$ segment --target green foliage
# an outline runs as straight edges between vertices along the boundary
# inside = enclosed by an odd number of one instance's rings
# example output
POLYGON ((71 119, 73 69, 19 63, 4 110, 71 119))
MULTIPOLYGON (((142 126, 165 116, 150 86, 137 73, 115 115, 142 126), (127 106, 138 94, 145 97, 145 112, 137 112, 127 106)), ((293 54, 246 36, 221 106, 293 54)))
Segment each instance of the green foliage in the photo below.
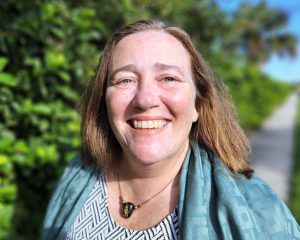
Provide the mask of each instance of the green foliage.
POLYGON ((247 130, 256 129, 260 127, 264 119, 270 115, 276 106, 282 103, 289 93, 293 90, 292 86, 279 81, 275 81, 263 73, 261 71, 256 65, 252 65, 238 57, 236 57, 235 61, 228 61, 228 55, 217 53, 213 57, 214 68, 218 74, 224 81, 228 88, 236 107, 239 122, 243 128, 247 130), (237 61, 240 64, 236 64, 237 61))
POLYGON ((13 213, 14 209, 12 204, 4 204, 0 203, 0 224, 1 228, 0 229, 0 236, 2 240, 6 235, 9 230, 10 230, 11 226, 11 217, 13 213))
POLYGON ((17 82, 16 78, 13 77, 13 75, 6 73, 2 72, 3 68, 6 66, 7 62, 8 62, 6 58, 2 57, 0 57, 0 84, 3 85, 10 87, 12 87, 16 86, 18 82, 17 82))
POLYGON ((299 149, 300 143, 300 106, 299 91, 298 94, 298 102, 297 109, 296 122, 294 140, 294 160, 291 189, 291 195, 289 203, 289 206, 292 212, 298 223, 300 223, 300 171, 300 147, 299 149))
POLYGON ((94 1, 58 0, 42 1, 38 0, 26 1, 7 0, 0 2, 0 172, 0 239, 12 239, 16 240, 27 239, 34 240, 39 238, 43 216, 51 192, 66 162, 79 153, 80 147, 79 128, 80 122, 76 109, 83 87, 92 74, 107 39, 117 27, 142 18, 156 18, 181 26, 191 34, 196 45, 217 70, 218 74, 224 79, 237 105, 241 124, 248 129, 259 126, 263 118, 271 112, 274 105, 281 101, 290 89, 284 84, 275 82, 261 73, 258 68, 247 64, 240 64, 240 60, 246 63, 245 57, 237 58, 235 48, 225 55, 221 52, 229 33, 234 31, 230 19, 213 0, 128 0, 94 1))
POLYGON ((0 222, 0 238, 16 239, 21 239, 21 236, 25 236, 29 239, 38 239, 44 212, 51 191, 67 160, 78 154, 80 146, 79 131, 79 117, 75 110, 78 103, 82 86, 92 73, 98 59, 97 41, 101 39, 101 26, 91 19, 96 15, 92 9, 78 8, 74 9, 68 8, 67 3, 51 1, 43 4, 38 1, 34 1, 30 4, 12 1, 5 1, 0 8, 0 16, 7 16, 6 21, 1 21, 0 54, 0 173, 1 182, 0 199, 1 208, 5 208, 4 216, 0 222), (27 223, 29 218, 31 224, 27 223))

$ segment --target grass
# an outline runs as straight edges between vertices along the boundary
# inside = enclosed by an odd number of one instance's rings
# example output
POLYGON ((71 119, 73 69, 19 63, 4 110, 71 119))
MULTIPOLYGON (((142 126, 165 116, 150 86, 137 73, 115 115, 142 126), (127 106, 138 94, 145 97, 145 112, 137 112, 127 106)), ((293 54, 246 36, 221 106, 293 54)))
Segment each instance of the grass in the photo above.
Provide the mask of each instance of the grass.
MULTIPOLYGON (((291 211, 299 224, 300 222, 300 99, 298 96, 297 111, 296 118, 296 122, 294 138, 294 161, 292 179, 291 192, 289 206, 291 211)), ((299 91, 298 95, 299 97, 300 95, 300 91, 299 91)))

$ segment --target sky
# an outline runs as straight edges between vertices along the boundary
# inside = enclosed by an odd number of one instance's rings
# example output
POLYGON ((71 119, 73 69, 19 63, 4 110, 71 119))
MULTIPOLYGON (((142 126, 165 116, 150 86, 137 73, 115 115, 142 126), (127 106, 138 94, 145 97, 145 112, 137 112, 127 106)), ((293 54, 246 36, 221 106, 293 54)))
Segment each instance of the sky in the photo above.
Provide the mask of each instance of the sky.
MULTIPOLYGON (((291 33, 297 37, 297 55, 295 58, 285 57, 279 57, 277 54, 273 54, 269 60, 262 66, 264 72, 269 75, 276 79, 285 81, 286 82, 300 82, 300 0, 266 0, 267 4, 272 8, 278 8, 282 10, 288 14, 288 18, 287 31, 291 33)), ((235 9, 240 3, 246 0, 219 0, 221 7, 225 9, 230 11, 235 9)), ((259 2, 259 0, 248 0, 248 2, 253 3, 259 2)))
POLYGON ((284 80, 288 82, 293 82, 297 81, 300 82, 300 0, 268 0, 268 6, 273 7, 280 8, 288 14, 289 18, 287 29, 296 36, 298 41, 297 46, 297 55, 295 59, 291 59, 287 57, 283 58, 273 55, 269 61, 265 64, 263 68, 266 73, 276 78, 284 80))

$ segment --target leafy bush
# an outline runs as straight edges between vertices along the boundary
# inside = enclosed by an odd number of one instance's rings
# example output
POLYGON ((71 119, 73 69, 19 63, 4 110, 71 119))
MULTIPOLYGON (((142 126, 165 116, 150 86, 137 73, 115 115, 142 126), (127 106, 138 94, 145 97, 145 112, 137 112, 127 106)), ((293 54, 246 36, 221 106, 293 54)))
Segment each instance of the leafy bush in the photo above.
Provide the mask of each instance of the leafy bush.
POLYGON ((294 152, 293 157, 294 155, 294 161, 292 177, 291 182, 292 180, 291 189, 291 195, 289 203, 289 206, 295 217, 298 223, 300 223, 300 210, 299 206, 300 200, 300 147, 299 149, 300 143, 300 100, 298 96, 297 112, 296 117, 296 122, 294 140, 294 152))
POLYGON ((79 131, 79 119, 76 109, 82 86, 91 74, 93 69, 97 62, 99 52, 96 47, 98 40, 102 40, 99 22, 92 21, 96 14, 93 9, 80 8, 70 9, 66 3, 58 2, 41 3, 40 1, 34 1, 30 4, 23 2, 5 1, 0 11, 1 16, 7 21, 1 23, 1 35, 5 37, 0 39, 0 92, 0 175, 1 179, 0 202, 1 209, 5 208, 5 212, 1 211, 0 232, 0 238, 19 239, 25 238, 30 239, 38 239, 41 224, 46 205, 51 191, 67 160, 78 154, 80 146, 79 131))

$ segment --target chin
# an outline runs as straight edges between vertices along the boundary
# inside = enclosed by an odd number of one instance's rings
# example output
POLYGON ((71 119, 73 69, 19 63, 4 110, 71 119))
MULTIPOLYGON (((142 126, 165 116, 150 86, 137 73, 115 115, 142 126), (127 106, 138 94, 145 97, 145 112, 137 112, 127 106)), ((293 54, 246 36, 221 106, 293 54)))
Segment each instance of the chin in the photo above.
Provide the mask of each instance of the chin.
POLYGON ((164 159, 164 158, 161 153, 155 151, 151 151, 147 150, 149 151, 137 152, 136 151, 133 155, 133 159, 134 159, 139 162, 146 165, 152 164, 160 161, 164 159))
POLYGON ((168 141, 164 139, 155 139, 155 141, 134 141, 130 142, 126 145, 123 146, 124 152, 124 160, 131 161, 145 166, 161 162, 171 162, 169 161, 177 162, 178 159, 183 157, 184 150, 188 148, 188 140, 181 142, 168 141))
POLYGON ((161 146, 158 148, 152 148, 148 146, 144 147, 146 148, 139 147, 138 149, 132 149, 131 153, 129 154, 129 158, 134 159, 138 162, 146 165, 153 164, 157 162, 161 161, 164 159, 168 159, 168 156, 162 152, 162 150, 161 146))

